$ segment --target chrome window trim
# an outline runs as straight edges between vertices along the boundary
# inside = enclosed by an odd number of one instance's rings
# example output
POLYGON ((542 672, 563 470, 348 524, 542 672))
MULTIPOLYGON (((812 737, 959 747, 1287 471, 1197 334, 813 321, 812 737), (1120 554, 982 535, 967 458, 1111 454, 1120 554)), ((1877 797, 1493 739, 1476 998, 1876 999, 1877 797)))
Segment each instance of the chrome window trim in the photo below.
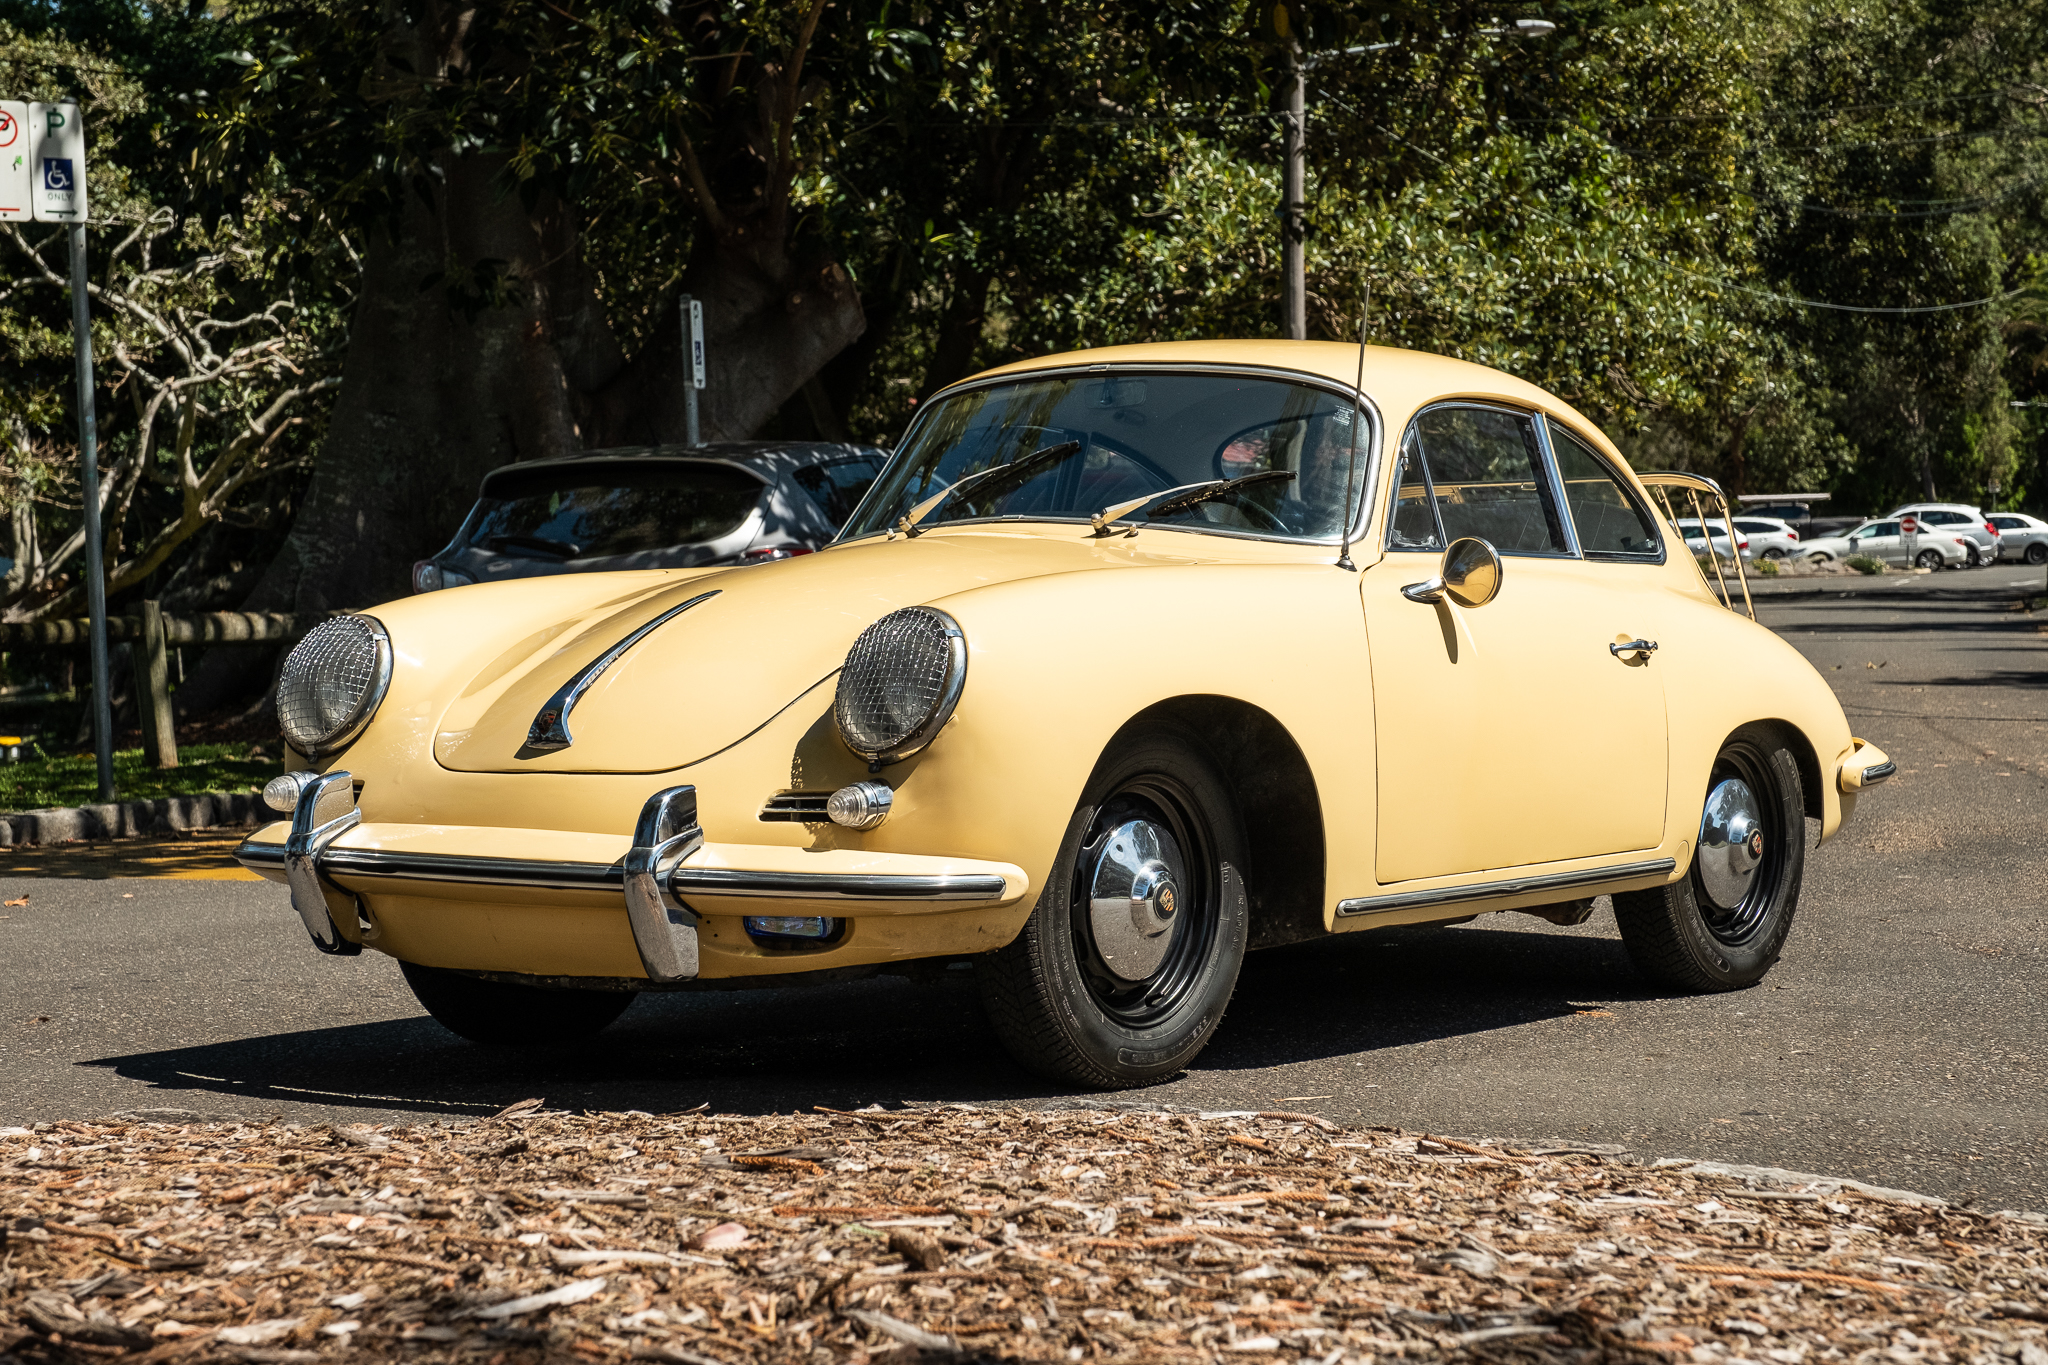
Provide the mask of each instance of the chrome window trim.
POLYGON ((545 703, 530 725, 524 748, 541 752, 554 752, 571 747, 574 741, 568 727, 570 714, 582 697, 601 675, 643 639, 675 617, 721 593, 722 589, 713 589, 665 610, 627 635, 578 671, 545 703))
MULTIPOLYGON (((1322 390, 1357 406, 1371 422, 1373 438, 1360 448, 1367 464, 1351 538, 1353 545, 1365 543, 1375 499, 1385 425, 1380 409, 1369 393, 1318 373, 1270 366, 1236 365, 1219 362, 1100 362, 1011 372, 964 381, 944 389, 919 405, 918 412, 884 463, 883 472, 846 520, 848 526, 860 518, 898 453, 910 445, 940 400, 982 388, 1033 380, 1109 374, 1208 374, 1279 380, 1322 390)), ((1142 529, 1214 535, 1272 543, 1311 546, 1338 545, 1342 537, 1303 538, 1218 527, 1145 523, 1142 529)), ((1088 515, 1071 517, 1029 516, 966 518, 932 524, 950 526, 1029 522, 1089 525, 1088 515)), ((830 544, 849 544, 895 534, 886 526, 849 540, 843 530, 830 544)))
POLYGON ((1560 525, 1566 540, 1570 557, 1584 560, 1586 556, 1578 536, 1570 505, 1565 495, 1564 482, 1551 440, 1549 414, 1537 408, 1533 414, 1541 462, 1552 487, 1554 500, 1560 525))
POLYGON ((1547 891, 1594 886, 1655 875, 1666 875, 1676 870, 1675 860, 1668 857, 1605 867, 1502 879, 1497 881, 1354 898, 1340 901, 1336 914, 1341 918, 1381 915, 1410 910, 1547 891))
MULTIPOLYGON (((670 874, 666 889, 679 896, 694 893, 742 897, 897 901, 904 900, 974 901, 1001 899, 1007 883, 996 874, 846 874, 679 867, 670 874)), ((624 859, 607 864, 331 847, 319 855, 319 868, 323 873, 375 880, 440 882, 543 890, 624 892, 624 859)), ((283 868, 287 846, 250 840, 235 849, 236 860, 251 870, 283 868)))
POLYGON ((1562 422, 1547 411, 1539 410, 1545 448, 1549 456, 1569 532, 1581 558, 1588 562, 1623 564, 1662 565, 1668 562, 1668 545, 1661 531, 1661 519, 1646 498, 1639 497, 1632 470, 1626 467, 1618 470, 1593 441, 1569 423, 1562 422), (1608 472, 1639 514, 1647 512, 1650 524, 1657 534, 1658 552, 1655 557, 1586 553, 1578 540, 1568 502, 1562 495, 1564 480, 1560 469, 1556 464, 1549 428, 1554 423, 1586 448, 1599 466, 1608 472))
MULTIPOLYGON (((1529 420, 1537 432, 1537 466, 1549 482, 1547 488, 1551 507, 1573 550, 1565 552, 1539 552, 1495 550, 1501 557, 1542 558, 1557 560, 1577 559, 1576 537, 1555 476, 1556 471, 1550 460, 1546 437, 1541 432, 1541 409, 1519 407, 1494 399, 1447 397, 1424 404, 1412 414, 1395 447, 1397 453, 1424 414, 1443 408, 1469 408, 1502 412, 1529 420)), ((1454 537, 1449 537, 1434 506, 1435 487, 1426 446, 1422 450, 1426 480, 1432 499, 1432 510, 1443 545, 1431 551, 1382 543, 1384 553, 1422 553, 1443 555, 1454 537)), ((1385 527, 1381 541, 1390 541, 1392 533, 1392 499, 1398 496, 1398 485, 1391 485, 1385 510, 1385 527)))

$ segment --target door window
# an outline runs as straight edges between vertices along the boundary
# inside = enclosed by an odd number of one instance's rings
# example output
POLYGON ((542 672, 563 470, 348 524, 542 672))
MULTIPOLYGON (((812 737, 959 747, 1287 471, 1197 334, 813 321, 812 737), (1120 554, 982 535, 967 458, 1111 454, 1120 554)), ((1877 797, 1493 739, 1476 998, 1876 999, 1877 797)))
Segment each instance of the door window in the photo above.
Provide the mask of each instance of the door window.
POLYGON ((1469 536, 1486 539, 1502 554, 1563 555, 1569 552, 1542 463, 1531 418, 1496 408, 1445 405, 1426 410, 1416 418, 1403 442, 1396 478, 1396 502, 1390 522, 1389 550, 1442 550, 1450 541, 1469 536))
POLYGON ((1652 519, 1592 448, 1567 430, 1550 421, 1548 427, 1566 502, 1583 552, 1588 559, 1662 560, 1662 547, 1652 519))

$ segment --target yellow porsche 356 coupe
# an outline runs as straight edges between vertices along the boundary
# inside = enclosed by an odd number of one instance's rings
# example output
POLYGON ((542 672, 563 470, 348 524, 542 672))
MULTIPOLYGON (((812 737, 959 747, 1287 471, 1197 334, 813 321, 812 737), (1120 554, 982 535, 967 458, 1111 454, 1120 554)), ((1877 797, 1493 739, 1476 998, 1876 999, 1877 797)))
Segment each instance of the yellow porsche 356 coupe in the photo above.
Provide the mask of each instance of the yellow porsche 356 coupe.
POLYGON ((997 1033, 1027 1067, 1087 1087, 1141 1084, 1184 1068, 1218 1027, 1246 949, 1339 933, 1516 909, 1575 924, 1608 894, 1634 961, 1663 984, 1706 992, 1756 983, 1780 955, 1799 898, 1809 817, 1827 839, 1893 764, 1851 734, 1830 688, 1789 646, 1753 622, 1717 561, 1710 579, 1672 528, 1671 496, 1720 498, 1696 475, 1635 475, 1593 425, 1549 393, 1487 368, 1418 353, 1309 342, 1204 342, 1104 349, 1011 365, 957 384, 928 401, 838 540, 823 553, 745 568, 624 572, 477 584, 328 619, 291 653, 279 681, 279 719, 304 766, 273 783, 267 799, 292 813, 240 846, 243 864, 280 882, 322 952, 393 954, 425 1008, 459 1035, 485 1042, 553 1041, 601 1030, 642 990, 828 979, 915 962, 972 960, 997 1033))

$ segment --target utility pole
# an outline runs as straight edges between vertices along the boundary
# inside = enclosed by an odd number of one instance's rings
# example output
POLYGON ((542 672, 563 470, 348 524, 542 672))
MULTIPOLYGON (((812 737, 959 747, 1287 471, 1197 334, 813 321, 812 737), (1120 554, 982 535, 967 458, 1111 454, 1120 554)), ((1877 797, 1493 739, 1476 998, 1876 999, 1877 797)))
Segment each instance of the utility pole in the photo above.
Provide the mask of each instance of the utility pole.
POLYGON ((1306 164, 1305 129, 1305 66, 1299 38, 1290 32, 1285 39, 1286 74, 1283 92, 1283 165, 1280 213, 1282 225, 1283 327, 1287 339, 1307 339, 1305 260, 1305 186, 1306 164))
POLYGON ((97 460, 95 385, 89 322, 86 229, 84 223, 72 223, 69 232, 81 457, 87 590, 98 796, 103 803, 115 800, 104 560, 97 460))

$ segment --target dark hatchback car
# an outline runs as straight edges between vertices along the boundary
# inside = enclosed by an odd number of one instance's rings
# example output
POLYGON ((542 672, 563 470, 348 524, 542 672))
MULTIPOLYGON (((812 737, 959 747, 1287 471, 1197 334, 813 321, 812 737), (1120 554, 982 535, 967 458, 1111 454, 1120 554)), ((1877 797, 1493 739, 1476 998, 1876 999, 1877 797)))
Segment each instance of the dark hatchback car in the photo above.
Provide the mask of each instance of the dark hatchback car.
POLYGON ((831 541, 880 471, 888 452, 876 447, 826 443, 733 442, 689 447, 673 445, 612 449, 504 466, 485 475, 477 502, 448 546, 413 567, 415 593, 476 582, 574 572, 748 564, 812 552, 831 541))

